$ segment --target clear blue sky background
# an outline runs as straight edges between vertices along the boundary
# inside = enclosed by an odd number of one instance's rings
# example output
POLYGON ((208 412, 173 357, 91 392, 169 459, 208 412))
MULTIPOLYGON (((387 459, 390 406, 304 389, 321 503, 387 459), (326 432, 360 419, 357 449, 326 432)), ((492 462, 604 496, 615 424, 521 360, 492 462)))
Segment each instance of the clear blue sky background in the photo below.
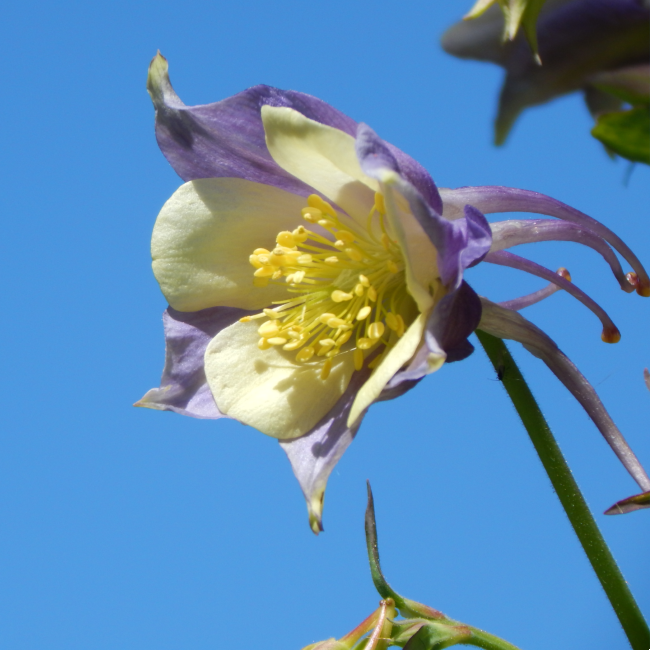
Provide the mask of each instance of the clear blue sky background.
MULTIPOLYGON (((443 369, 400 400, 372 407, 356 440, 330 478, 325 507, 325 533, 316 539, 309 529, 303 498, 277 442, 237 423, 201 421, 130 406, 159 380, 164 357, 161 317, 165 302, 150 271, 149 237, 158 210, 181 182, 158 151, 153 134, 153 110, 144 87, 148 62, 159 48, 168 59, 174 87, 187 104, 208 103, 260 82, 318 95, 421 161, 440 186, 497 184, 541 190, 609 224, 649 264, 648 168, 637 168, 625 188, 626 163, 610 161, 588 134, 591 122, 577 95, 525 113, 505 149, 491 147, 491 124, 501 72, 495 67, 452 60, 439 49, 439 34, 465 11, 471 2, 378 2, 167 2, 24 2, 7 4, 0 27, 2 143, 0 269, 2 276, 2 420, 0 463, 0 648, 14 650, 204 650, 218 648, 298 649, 319 639, 343 635, 377 606, 364 548, 365 479, 371 480, 375 493, 382 556, 387 577, 398 591, 530 650, 588 650, 624 648, 625 641, 507 397, 482 352, 443 369)), ((534 246, 527 254, 549 267, 568 266, 575 281, 609 310, 624 335, 618 346, 601 343, 598 319, 569 297, 560 293, 525 314, 553 336, 595 386, 642 461, 650 467, 650 398, 641 374, 650 361, 650 301, 622 293, 600 257, 569 243, 534 246)), ((649 511, 608 518, 599 513, 636 488, 577 403, 536 359, 512 345, 643 610, 650 614, 649 511)), ((500 301, 541 287, 540 281, 484 264, 470 270, 469 281, 480 292, 500 301)))

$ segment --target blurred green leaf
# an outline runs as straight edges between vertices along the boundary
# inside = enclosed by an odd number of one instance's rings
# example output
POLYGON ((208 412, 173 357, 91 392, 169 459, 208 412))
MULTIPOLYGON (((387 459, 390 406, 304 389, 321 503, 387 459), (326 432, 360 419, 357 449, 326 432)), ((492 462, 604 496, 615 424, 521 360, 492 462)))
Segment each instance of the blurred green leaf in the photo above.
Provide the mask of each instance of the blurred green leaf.
POLYGON ((591 131, 592 135, 617 154, 633 162, 640 162, 650 165, 650 106, 639 106, 626 111, 613 112, 603 114, 599 117, 595 126, 591 131))

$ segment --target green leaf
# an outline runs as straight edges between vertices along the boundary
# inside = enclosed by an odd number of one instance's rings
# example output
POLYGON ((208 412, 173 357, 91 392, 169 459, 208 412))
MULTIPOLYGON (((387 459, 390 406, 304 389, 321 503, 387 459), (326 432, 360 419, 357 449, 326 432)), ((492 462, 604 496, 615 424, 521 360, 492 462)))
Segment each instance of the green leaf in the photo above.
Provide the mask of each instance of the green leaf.
POLYGON ((633 162, 640 162, 650 165, 650 106, 640 106, 626 111, 606 113, 599 117, 595 127, 591 131, 592 135, 617 154, 633 162))

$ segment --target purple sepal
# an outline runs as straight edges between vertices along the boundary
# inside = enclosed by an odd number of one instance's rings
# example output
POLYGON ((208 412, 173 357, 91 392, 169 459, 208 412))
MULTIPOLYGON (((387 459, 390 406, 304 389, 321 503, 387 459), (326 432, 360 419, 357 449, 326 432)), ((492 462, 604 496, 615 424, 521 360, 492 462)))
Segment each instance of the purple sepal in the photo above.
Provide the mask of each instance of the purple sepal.
MULTIPOLYGON (((150 74, 147 86, 156 110, 156 137, 163 154, 182 179, 186 181, 202 178, 235 177, 274 186, 304 197, 315 191, 278 166, 268 152, 260 110, 264 106, 292 108, 308 118, 356 137, 358 123, 318 98, 295 91, 286 91, 264 85, 255 86, 221 101, 204 105, 186 106, 171 87, 164 57, 156 57, 152 62, 151 71, 156 64, 156 74, 150 74)), ((420 164, 394 146, 385 144, 396 160, 403 175, 419 190, 434 209, 441 211, 441 201, 435 185, 430 176, 420 164)))
POLYGON ((251 312, 239 309, 223 307, 216 307, 194 312, 179 312, 170 307, 163 314, 164 331, 166 346, 166 360, 159 388, 150 389, 136 405, 162 410, 168 410, 195 418, 214 419, 225 417, 218 409, 208 385, 204 369, 204 355, 208 344, 217 333, 251 312))
MULTIPOLYGON (((348 415, 358 392, 369 377, 371 373, 367 366, 362 370, 354 373, 345 392, 330 412, 326 414, 312 430, 300 438, 279 442, 288 457, 295 475, 301 487, 307 503, 313 532, 323 531, 322 520, 322 500, 327 482, 332 470, 353 440, 366 412, 359 417, 351 428, 347 426, 348 415), (314 495, 318 500, 318 510, 313 509, 314 495)), ((416 385, 420 379, 398 381, 394 385, 388 384, 376 401, 385 401, 401 396, 416 385)))
POLYGON ((360 123, 357 130, 356 139, 356 151, 363 171, 375 179, 379 170, 388 168, 406 178, 420 193, 431 208, 438 214, 442 214, 442 200, 435 184, 429 173, 418 163, 392 145, 384 141, 366 124, 360 123))
POLYGON ((427 208, 424 202, 415 197, 412 191, 407 196, 413 212, 434 245, 438 253, 438 267, 443 284, 450 288, 458 288, 462 280, 464 270, 480 262, 489 252, 492 242, 491 230, 486 218, 479 210, 470 205, 466 205, 464 209, 464 217, 451 221, 437 215, 427 208))
POLYGON ((467 339, 478 326, 481 318, 482 306, 480 298, 467 282, 463 281, 458 289, 444 296, 437 304, 429 317, 425 331, 425 341, 434 350, 436 345, 443 349, 447 355, 446 359, 447 363, 463 360, 473 352, 474 347, 467 339))
POLYGON ((463 270, 481 261, 489 251, 492 243, 491 229, 484 215, 477 208, 467 204, 464 209, 464 217, 451 221, 442 217, 442 203, 439 210, 433 207, 422 194, 400 171, 399 162, 388 148, 386 143, 367 125, 363 124, 359 127, 356 146, 357 154, 363 171, 370 176, 381 181, 381 169, 389 169, 401 175, 398 184, 399 190, 409 202, 412 213, 438 252, 438 266, 443 283, 448 287, 457 289, 462 281, 463 270))
POLYGON ((481 318, 482 306, 480 298, 464 280, 458 289, 451 291, 436 304, 426 323, 424 343, 418 350, 407 366, 396 373, 386 386, 385 391, 391 391, 391 397, 396 397, 410 389, 429 372, 428 355, 433 352, 443 351, 447 354, 445 362, 449 363, 463 360, 472 354, 474 347, 467 339, 478 326, 481 318))
POLYGON ((316 528, 322 531, 322 498, 328 478, 332 470, 354 438, 363 418, 359 417, 351 429, 347 425, 348 416, 357 393, 370 375, 370 370, 366 369, 354 373, 346 390, 332 410, 325 415, 310 432, 299 438, 290 440, 279 440, 280 445, 287 455, 307 502, 312 527, 316 533, 316 528), (320 511, 312 509, 312 499, 321 492, 320 511))

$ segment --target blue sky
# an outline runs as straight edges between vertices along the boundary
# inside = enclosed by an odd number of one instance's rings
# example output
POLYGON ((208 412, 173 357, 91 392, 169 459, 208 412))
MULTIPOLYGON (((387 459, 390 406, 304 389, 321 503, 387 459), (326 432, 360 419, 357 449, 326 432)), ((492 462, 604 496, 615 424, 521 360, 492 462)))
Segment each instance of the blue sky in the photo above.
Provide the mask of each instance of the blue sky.
MULTIPOLYGON (((440 186, 504 184, 547 193, 605 222, 650 265, 647 195, 649 170, 639 166, 624 186, 627 163, 611 161, 588 135, 591 120, 577 95, 526 112, 502 150, 489 144, 501 72, 492 66, 458 61, 441 52, 438 37, 470 4, 415 1, 399 8, 389 2, 184 2, 43 3, 26 1, 7 6, 0 26, 2 143, 0 268, 2 273, 3 410, 0 437, 0 648, 45 650, 262 648, 288 650, 349 631, 378 605, 366 562, 363 529, 366 478, 373 482, 384 571, 396 590, 530 650, 623 648, 625 641, 506 395, 480 349, 466 361, 445 367, 398 401, 373 406, 357 438, 330 478, 325 505, 325 533, 316 538, 309 529, 302 494, 276 441, 234 422, 200 421, 130 406, 158 381, 164 360, 161 315, 166 305, 150 270, 149 237, 158 210, 181 182, 157 149, 145 81, 148 63, 158 48, 169 59, 172 82, 187 105, 217 101, 258 82, 303 91, 324 99, 419 160, 440 186)), ((624 336, 617 346, 601 343, 598 319, 570 297, 559 293, 525 314, 551 335, 591 381, 643 463, 650 467, 650 397, 641 375, 650 362, 650 301, 623 293, 598 255, 571 244, 542 244, 523 252, 549 268, 568 267, 575 282, 607 308, 624 336)), ((650 523, 645 511, 608 519, 599 513, 636 488, 579 406, 543 365, 517 345, 512 347, 643 610, 650 613, 650 567, 646 557, 650 523)), ((500 301, 540 288, 540 281, 482 263, 467 278, 478 292, 500 301)))

